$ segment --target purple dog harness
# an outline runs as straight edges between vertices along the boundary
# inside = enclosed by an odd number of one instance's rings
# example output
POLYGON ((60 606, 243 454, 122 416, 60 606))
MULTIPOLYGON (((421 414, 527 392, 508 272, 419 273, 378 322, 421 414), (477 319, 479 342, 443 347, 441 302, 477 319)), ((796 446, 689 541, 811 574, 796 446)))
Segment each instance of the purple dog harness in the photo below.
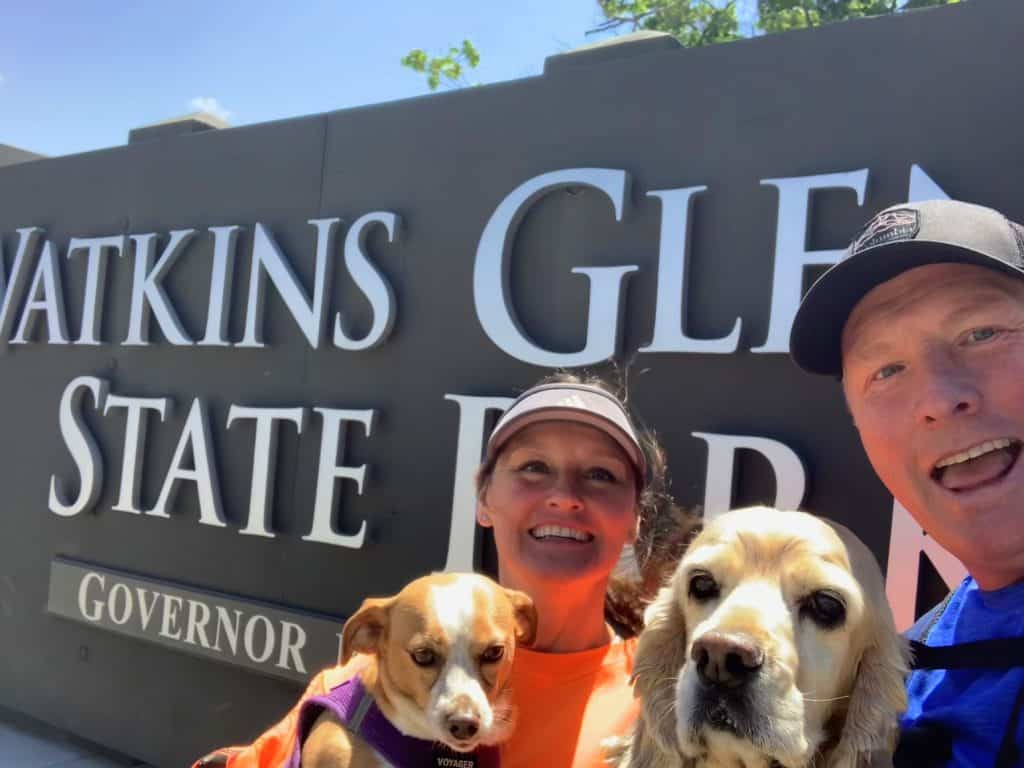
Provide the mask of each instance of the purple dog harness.
POLYGON ((298 722, 298 738, 292 757, 285 768, 300 768, 301 750, 318 716, 325 710, 333 712, 350 732, 357 734, 394 768, 499 768, 499 753, 496 747, 482 747, 472 753, 460 753, 449 749, 442 744, 410 737, 403 734, 383 715, 372 696, 368 694, 360 677, 357 675, 334 688, 328 694, 307 699, 301 707, 298 722))

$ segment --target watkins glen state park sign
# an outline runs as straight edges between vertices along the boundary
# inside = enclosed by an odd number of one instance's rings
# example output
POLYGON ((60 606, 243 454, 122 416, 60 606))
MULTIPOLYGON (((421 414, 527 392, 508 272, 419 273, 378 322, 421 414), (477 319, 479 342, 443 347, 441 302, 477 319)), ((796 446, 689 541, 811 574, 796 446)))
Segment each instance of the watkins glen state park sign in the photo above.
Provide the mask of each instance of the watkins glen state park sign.
POLYGON ((0 450, 0 622, 0 704, 158 766, 182 765, 217 744, 246 742, 286 711, 309 676, 337 658, 340 624, 368 594, 387 594, 426 571, 493 568, 493 545, 473 527, 473 474, 489 429, 511 398, 554 368, 610 370, 628 381, 630 402, 665 445, 675 498, 710 515, 755 501, 806 509, 847 524, 868 543, 886 570, 888 597, 904 628, 963 574, 959 564, 927 537, 887 493, 867 463, 835 382, 802 374, 787 355, 787 337, 800 296, 874 212, 896 202, 948 197, 980 202, 1024 219, 1024 198, 1014 170, 1024 147, 1024 70, 1018 64, 1024 9, 1016 0, 989 0, 686 51, 669 38, 640 39, 550 57, 540 77, 292 120, 190 134, 134 132, 125 147, 0 167, 0 414, 6 437, 0 450))

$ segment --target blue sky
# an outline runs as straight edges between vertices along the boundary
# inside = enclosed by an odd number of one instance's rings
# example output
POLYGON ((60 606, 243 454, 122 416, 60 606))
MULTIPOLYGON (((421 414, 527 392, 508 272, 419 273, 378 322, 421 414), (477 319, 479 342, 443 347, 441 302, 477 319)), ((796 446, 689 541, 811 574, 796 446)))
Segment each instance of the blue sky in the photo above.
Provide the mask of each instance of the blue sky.
POLYGON ((602 19, 595 0, 436 0, 427 3, 414 0, 313 0, 287 3, 232 0, 176 1, 23 0, 6 3, 0 61, 0 142, 48 155, 62 155, 124 144, 130 129, 192 112, 200 103, 226 113, 229 124, 236 126, 415 96, 428 92, 424 78, 400 66, 399 59, 414 47, 437 53, 467 37, 481 50, 482 62, 470 78, 487 83, 539 74, 545 57, 600 39, 584 34, 602 19))

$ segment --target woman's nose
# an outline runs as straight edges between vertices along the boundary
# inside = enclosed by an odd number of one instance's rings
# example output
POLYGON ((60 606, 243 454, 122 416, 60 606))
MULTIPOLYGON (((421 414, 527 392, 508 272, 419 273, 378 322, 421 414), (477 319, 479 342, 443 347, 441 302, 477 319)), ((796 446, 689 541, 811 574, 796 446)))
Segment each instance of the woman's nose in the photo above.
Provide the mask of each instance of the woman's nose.
POLYGON ((574 481, 569 478, 560 478, 553 485, 547 499, 547 504, 550 509, 573 511, 582 509, 583 501, 574 481))

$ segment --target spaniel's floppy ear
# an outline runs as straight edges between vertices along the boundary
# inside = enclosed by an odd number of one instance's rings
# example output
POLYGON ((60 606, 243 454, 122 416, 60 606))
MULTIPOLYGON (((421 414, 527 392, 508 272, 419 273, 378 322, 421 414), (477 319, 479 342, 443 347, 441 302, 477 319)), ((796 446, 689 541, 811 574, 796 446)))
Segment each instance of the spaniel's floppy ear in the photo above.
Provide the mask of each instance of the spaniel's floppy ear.
POLYGON ((389 610, 394 598, 366 598, 359 610, 345 622, 342 632, 342 646, 340 662, 345 665, 354 653, 376 654, 379 650, 379 645, 387 625, 389 610))
POLYGON ((888 758, 887 765, 891 765, 891 757, 896 745, 899 717, 907 707, 905 680, 909 672, 909 646, 896 630, 883 595, 874 599, 883 601, 882 606, 875 606, 871 635, 859 662, 839 743, 826 764, 831 768, 862 768, 879 764, 876 760, 888 758))
MULTIPOLYGON (((675 708, 674 704, 676 681, 686 660, 687 633, 683 614, 676 595, 678 578, 673 577, 667 586, 662 587, 645 613, 645 628, 640 636, 634 664, 633 678, 635 695, 642 698, 642 719, 637 734, 638 742, 646 738, 652 739, 659 751, 672 755, 678 754, 675 708)), ((643 750, 643 744, 638 743, 633 749, 643 750)))

